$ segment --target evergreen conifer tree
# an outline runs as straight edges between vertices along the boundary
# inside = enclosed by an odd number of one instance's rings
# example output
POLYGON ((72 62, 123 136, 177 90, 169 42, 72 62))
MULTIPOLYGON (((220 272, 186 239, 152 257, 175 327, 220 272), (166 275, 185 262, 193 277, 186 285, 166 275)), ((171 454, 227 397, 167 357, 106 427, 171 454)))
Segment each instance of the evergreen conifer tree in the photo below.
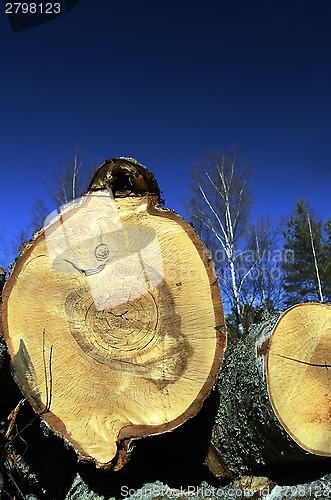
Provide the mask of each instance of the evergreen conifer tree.
MULTIPOLYGON (((323 296, 326 274, 326 252, 327 244, 323 237, 322 230, 322 221, 312 217, 307 204, 300 196, 297 201, 296 207, 286 224, 286 228, 283 232, 286 242, 284 246, 285 250, 291 250, 284 253, 287 257, 283 262, 284 278, 284 288, 285 296, 284 303, 287 307, 301 302, 325 300, 323 296)), ((331 235, 331 222, 330 224, 330 237, 331 235)))

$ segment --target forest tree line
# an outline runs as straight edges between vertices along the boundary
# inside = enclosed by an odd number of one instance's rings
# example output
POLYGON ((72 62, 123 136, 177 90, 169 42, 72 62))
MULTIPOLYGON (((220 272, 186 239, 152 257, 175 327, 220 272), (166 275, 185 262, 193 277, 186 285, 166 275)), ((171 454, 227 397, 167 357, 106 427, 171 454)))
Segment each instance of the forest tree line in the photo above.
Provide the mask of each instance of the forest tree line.
POLYGON ((240 337, 248 328, 260 311, 266 309, 270 311, 285 309, 297 303, 312 301, 319 302, 331 302, 331 216, 325 221, 318 217, 308 202, 299 195, 292 213, 278 220, 267 214, 256 220, 252 216, 254 201, 252 190, 252 170, 235 149, 229 153, 213 151, 206 158, 202 159, 192 171, 190 186, 191 197, 184 206, 195 228, 210 250, 219 281, 227 315, 227 323, 229 331, 240 337))
MULTIPOLYGON (((213 260, 221 289, 230 337, 241 337, 262 310, 281 310, 297 303, 310 301, 331 303, 331 216, 326 220, 322 220, 306 200, 299 196, 291 213, 279 220, 267 214, 254 221, 252 214, 254 199, 252 188, 252 169, 236 150, 229 151, 214 151, 199 161, 191 173, 189 199, 183 202, 184 216, 193 226, 206 245, 213 260)), ((0 265, 10 271, 10 255, 18 255, 20 244, 30 239, 35 229, 43 226, 45 219, 55 206, 59 207, 77 198, 86 190, 89 178, 96 167, 84 164, 82 156, 77 150, 73 155, 73 160, 62 164, 52 175, 52 181, 43 185, 49 202, 40 197, 29 210, 30 222, 16 233, 10 242, 4 233, 0 234, 0 265)))

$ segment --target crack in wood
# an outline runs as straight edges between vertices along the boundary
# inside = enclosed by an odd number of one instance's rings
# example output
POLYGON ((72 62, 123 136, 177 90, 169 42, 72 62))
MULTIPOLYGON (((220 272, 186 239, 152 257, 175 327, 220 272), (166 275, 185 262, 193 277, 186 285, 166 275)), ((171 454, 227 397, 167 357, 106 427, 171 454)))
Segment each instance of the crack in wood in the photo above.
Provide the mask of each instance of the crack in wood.
POLYGON ((97 274, 103 270, 106 266, 106 264, 103 264, 94 269, 87 269, 85 270, 77 266, 72 262, 67 259, 65 259, 63 260, 71 264, 78 272, 88 276, 92 275, 97 274))
POLYGON ((331 368, 331 365, 327 364, 326 362, 323 364, 310 363, 305 361, 300 360, 283 355, 276 353, 270 353, 270 354, 286 359, 297 362, 303 364, 311 366, 321 367, 326 369, 331 368))
POLYGON ((128 320, 128 318, 124 318, 124 315, 128 313, 129 312, 128 310, 122 313, 116 314, 109 310, 108 312, 115 317, 117 318, 121 317, 120 318, 128 320))

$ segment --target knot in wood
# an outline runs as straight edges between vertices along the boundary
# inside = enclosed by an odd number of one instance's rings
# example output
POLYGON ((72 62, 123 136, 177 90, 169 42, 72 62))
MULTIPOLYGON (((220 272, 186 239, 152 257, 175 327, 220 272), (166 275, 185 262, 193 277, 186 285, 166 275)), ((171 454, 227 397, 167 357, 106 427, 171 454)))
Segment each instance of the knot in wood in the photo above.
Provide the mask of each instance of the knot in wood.
POLYGON ((95 256, 98 261, 106 260, 108 258, 109 254, 109 249, 107 245, 103 243, 100 243, 95 249, 95 256))

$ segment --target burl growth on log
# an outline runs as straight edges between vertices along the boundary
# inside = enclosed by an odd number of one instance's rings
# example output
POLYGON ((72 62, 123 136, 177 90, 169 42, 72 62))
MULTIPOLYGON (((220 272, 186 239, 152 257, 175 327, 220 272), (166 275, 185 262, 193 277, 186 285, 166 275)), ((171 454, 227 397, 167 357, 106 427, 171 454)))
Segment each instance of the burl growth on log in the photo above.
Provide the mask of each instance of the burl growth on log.
POLYGON ((44 226, 23 249, 4 288, 2 310, 2 328, 11 360, 13 376, 26 398, 51 428, 73 446, 80 458, 93 460, 100 467, 115 465, 118 450, 126 447, 133 438, 165 432, 178 426, 197 413, 213 385, 226 342, 225 322, 219 288, 213 266, 205 246, 188 223, 176 213, 161 206, 159 189, 152 173, 133 159, 117 158, 106 161, 96 172, 85 195, 50 215, 44 226))

